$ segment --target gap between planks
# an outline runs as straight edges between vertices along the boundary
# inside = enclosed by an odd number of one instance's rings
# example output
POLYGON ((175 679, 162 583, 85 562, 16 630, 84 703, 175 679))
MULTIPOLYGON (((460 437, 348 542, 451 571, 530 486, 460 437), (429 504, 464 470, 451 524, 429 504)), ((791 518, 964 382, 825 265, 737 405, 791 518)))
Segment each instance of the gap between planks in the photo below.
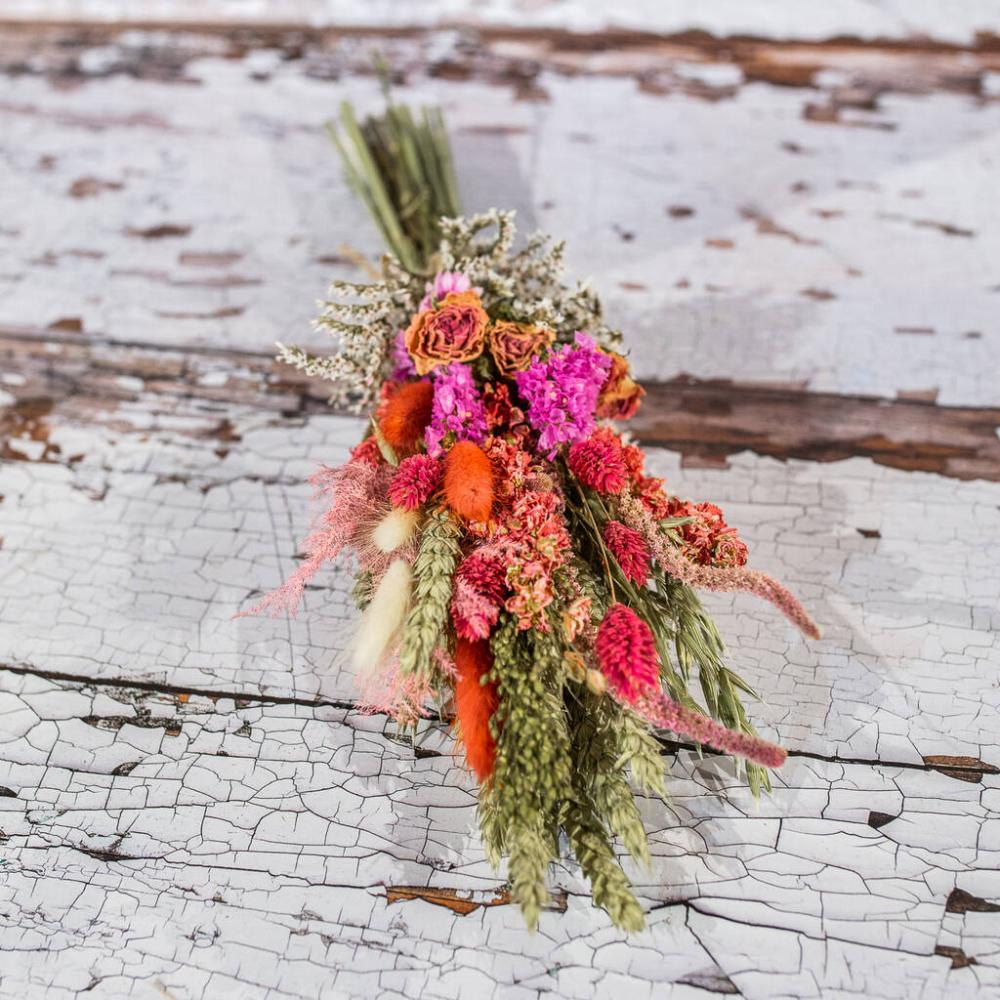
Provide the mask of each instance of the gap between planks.
MULTIPOLYGON (((356 712, 357 706, 353 701, 345 699, 313 699, 290 696, 271 696, 220 689, 209 689, 134 679, 94 678, 61 671, 53 671, 22 664, 0 663, 0 671, 22 676, 31 676, 57 683, 69 684, 85 687, 132 690, 178 698, 202 697, 214 701, 231 698, 238 707, 276 705, 286 705, 313 708, 324 707, 356 712)), ((1000 768, 973 757, 940 755, 925 757, 922 762, 883 760, 822 754, 803 750, 789 749, 788 757, 845 765, 942 773, 963 781, 977 783, 986 774, 1000 774, 1000 768)), ((665 756, 679 751, 699 749, 697 744, 658 736, 665 756)), ((448 722, 447 717, 433 712, 426 720, 433 722, 448 722)), ((724 756, 705 748, 700 748, 704 756, 724 756)))

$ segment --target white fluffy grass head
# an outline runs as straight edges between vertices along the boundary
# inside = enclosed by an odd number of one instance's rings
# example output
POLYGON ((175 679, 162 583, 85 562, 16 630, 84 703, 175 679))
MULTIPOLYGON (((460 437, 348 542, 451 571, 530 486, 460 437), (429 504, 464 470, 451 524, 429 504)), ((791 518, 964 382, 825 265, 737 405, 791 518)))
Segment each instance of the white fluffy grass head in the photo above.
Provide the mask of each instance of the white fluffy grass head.
POLYGON ((362 617, 352 651, 352 660, 355 671, 361 676, 369 675, 376 670, 383 659, 390 651, 407 614, 412 587, 412 572, 406 560, 396 559, 388 567, 362 617))
POLYGON ((390 553, 395 551, 405 544, 412 536, 417 524, 419 516, 417 512, 394 507, 388 514, 379 521, 372 532, 371 538, 374 545, 381 551, 385 553, 390 553))

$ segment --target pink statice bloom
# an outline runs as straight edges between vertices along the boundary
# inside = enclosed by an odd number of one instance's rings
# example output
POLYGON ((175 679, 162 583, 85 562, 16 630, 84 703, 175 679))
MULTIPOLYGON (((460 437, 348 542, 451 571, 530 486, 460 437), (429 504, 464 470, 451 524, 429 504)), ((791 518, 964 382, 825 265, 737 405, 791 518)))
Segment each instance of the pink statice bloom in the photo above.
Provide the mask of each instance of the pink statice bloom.
POLYGON ((430 309, 447 294, 451 292, 461 292, 470 290, 472 286, 467 276, 459 272, 445 272, 437 272, 432 282, 428 282, 425 287, 426 293, 419 306, 420 312, 430 309))
POLYGON ((560 444, 580 441, 590 436, 595 427, 595 411, 598 397, 611 365, 611 357, 598 350, 592 338, 577 331, 574 346, 567 345, 551 353, 545 361, 535 360, 528 369, 515 375, 519 394, 528 402, 527 421, 538 434, 538 451, 551 460, 560 444))
POLYGON ((425 440, 428 454, 434 458, 440 457, 446 449, 445 439, 449 438, 447 447, 460 440, 468 440, 481 445, 486 439, 488 430, 485 408, 471 371, 467 365, 455 362, 435 369, 432 376, 434 389, 431 421, 425 431, 425 440))

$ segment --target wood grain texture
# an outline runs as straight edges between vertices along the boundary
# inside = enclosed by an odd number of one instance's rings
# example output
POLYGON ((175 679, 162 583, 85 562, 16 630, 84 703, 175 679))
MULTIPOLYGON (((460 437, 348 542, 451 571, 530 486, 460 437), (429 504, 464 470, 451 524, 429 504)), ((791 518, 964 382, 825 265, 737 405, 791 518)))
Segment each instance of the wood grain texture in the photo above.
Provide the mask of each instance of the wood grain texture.
MULTIPOLYGON (((829 6, 803 20, 801 4, 684 7, 627 3, 599 16, 584 4, 477 7, 480 23, 460 33, 427 29, 442 6, 383 4, 393 30, 346 29, 337 3, 297 4, 341 19, 328 28, 225 25, 193 31, 23 25, 0 27, 0 762, 0 998, 48 998, 557 997, 957 998, 1000 995, 1000 775, 1000 497, 995 165, 1000 139, 1000 54, 988 34, 992 4, 972 4, 944 19, 889 3, 829 6), (281 369, 270 360, 274 339, 326 346, 307 326, 329 276, 359 276, 345 243, 372 255, 378 239, 343 186, 320 126, 343 98, 374 106, 371 49, 385 51, 402 99, 441 101, 452 124, 467 205, 513 204, 525 223, 566 235, 571 269, 592 277, 651 391, 635 428, 672 492, 717 501, 750 544, 754 564, 785 579, 819 618, 825 639, 807 644, 768 609, 745 597, 709 597, 734 663, 764 696, 752 716, 792 752, 771 797, 754 804, 725 762, 665 743, 670 801, 641 801, 655 859, 649 871, 630 867, 650 928, 628 941, 591 905, 575 864, 556 866, 554 905, 529 936, 475 835, 475 791, 443 726, 430 720, 415 747, 382 718, 358 717, 342 655, 353 623, 344 569, 318 582, 297 621, 232 618, 290 571, 309 520, 308 472, 343 459, 364 425, 327 409, 323 387, 281 369)), ((67 3, 63 17, 118 7, 67 3)), ((176 1, 157 8, 178 19, 193 9, 176 1)))

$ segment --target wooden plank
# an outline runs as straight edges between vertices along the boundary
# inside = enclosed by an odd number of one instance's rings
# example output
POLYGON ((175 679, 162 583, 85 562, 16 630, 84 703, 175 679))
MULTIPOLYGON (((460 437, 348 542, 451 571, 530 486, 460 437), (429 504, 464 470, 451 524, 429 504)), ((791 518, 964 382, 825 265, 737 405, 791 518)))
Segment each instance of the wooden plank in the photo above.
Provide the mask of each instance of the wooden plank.
POLYGON ((69 996, 88 988, 108 997, 127 996, 142 981, 175 996, 459 995, 600 997, 725 994, 809 997, 851 992, 873 997, 986 995, 1000 988, 1000 967, 982 918, 1000 906, 1000 883, 995 878, 996 776, 975 785, 927 771, 806 761, 790 761, 772 795, 755 804, 718 762, 670 757, 670 803, 642 802, 655 857, 651 870, 630 869, 649 915, 649 930, 626 941, 588 901, 575 866, 566 862, 552 873, 558 896, 535 937, 527 936, 484 859, 474 828, 474 791, 443 736, 434 737, 417 760, 384 729, 384 721, 334 709, 181 696, 0 675, 0 779, 4 861, 0 905, 1 987, 7 995, 69 996))
POLYGON ((406 28, 444 24, 487 27, 506 26, 607 33, 617 28, 659 33, 701 31, 726 36, 750 35, 770 39, 823 39, 840 36, 883 40, 929 38, 960 44, 974 43, 979 37, 997 32, 1000 8, 994 0, 980 0, 950 9, 946 16, 933 5, 916 6, 892 0, 843 0, 808 10, 794 0, 770 0, 765 4, 727 3, 704 4, 694 8, 683 0, 659 0, 654 5, 640 0, 621 0, 613 6, 594 5, 584 0, 564 0, 557 4, 526 4, 508 0, 495 0, 486 6, 473 0, 384 0, 372 9, 347 0, 285 0, 279 5, 250 5, 219 0, 160 0, 153 8, 138 10, 126 0, 63 0, 58 5, 40 0, 6 0, 3 16, 38 23, 63 20, 81 22, 136 21, 138 15, 148 24, 188 25, 221 24, 265 27, 276 23, 303 28, 318 25, 406 28))
POLYGON ((668 39, 623 36, 611 50, 597 38, 484 30, 467 37, 447 33, 229 32, 169 34, 104 29, 35 31, 0 29, 0 65, 5 67, 0 198, 0 329, 46 328, 123 342, 268 351, 276 339, 327 346, 308 326, 329 276, 356 274, 339 249, 346 237, 367 255, 378 249, 377 236, 344 186, 322 126, 345 96, 366 109, 379 100, 369 55, 383 49, 405 100, 441 102, 452 125, 465 202, 471 210, 495 203, 518 208, 525 228, 543 227, 566 238, 572 272, 594 277, 643 377, 670 380, 682 373, 848 394, 934 398, 946 404, 996 407, 1000 402, 994 261, 1000 250, 993 170, 1000 140, 1000 105, 992 96, 1000 58, 987 44, 971 52, 927 43, 794 46, 688 37, 668 39))
MULTIPOLYGON (((1000 493, 996 433, 1000 380, 995 321, 1000 62, 987 3, 940 15, 890 4, 680 9, 671 3, 638 6, 490 5, 491 22, 460 33, 424 28, 443 16, 438 2, 384 6, 396 29, 215 26, 189 30, 0 26, 0 743, 0 996, 39 997, 559 996, 956 997, 1000 994, 996 812, 1000 715, 1000 493), (316 463, 342 461, 363 425, 326 410, 322 389, 270 363, 273 339, 324 345, 307 327, 328 276, 358 276, 343 237, 371 256, 379 242, 343 186, 320 126, 344 97, 374 107, 371 49, 384 51, 404 100, 443 102, 453 129, 467 205, 511 204, 526 222, 567 236, 572 270, 594 276, 651 392, 636 428, 673 492, 718 501, 751 544, 755 564, 785 578, 818 616, 826 637, 809 645, 749 598, 710 599, 737 666, 766 697, 753 716, 793 751, 771 798, 753 804, 725 764, 671 749, 671 802, 641 804, 653 842, 653 868, 633 873, 651 928, 626 942, 590 904, 573 864, 553 871, 557 894, 537 936, 529 937, 475 836, 474 788, 436 725, 415 750, 379 718, 358 718, 341 656, 352 626, 344 572, 320 580, 297 622, 231 618, 290 570, 310 512, 304 478, 316 463), (842 18, 855 38, 830 40, 842 18)), ((334 0, 285 7, 287 16, 344 13, 334 0)), ((181 19, 193 8, 172 0, 157 11, 181 19)))
MULTIPOLYGON (((1000 408, 940 407, 929 400, 850 397, 722 380, 701 381, 685 377, 666 382, 645 382, 646 400, 629 428, 641 443, 666 447, 681 454, 686 462, 724 464, 727 456, 743 451, 775 457, 833 461, 860 455, 892 468, 927 471, 962 479, 1000 480, 1000 408)), ((138 404, 152 412, 190 419, 189 433, 225 437, 211 403, 243 404, 284 416, 329 412, 330 384, 304 377, 262 353, 209 349, 187 352, 165 345, 148 346, 79 338, 72 332, 26 329, 0 336, 0 366, 8 372, 6 416, 0 417, 0 430, 7 438, 7 458, 27 455, 18 439, 35 440, 49 423, 80 422, 115 427, 129 426, 119 408, 138 404)))
MULTIPOLYGON (((310 516, 306 476, 320 462, 340 462, 362 434, 362 422, 323 413, 303 413, 283 389, 252 406, 239 376, 232 395, 245 403, 225 403, 226 385, 209 385, 211 399, 156 392, 168 380, 148 369, 149 389, 129 381, 120 397, 70 396, 65 414, 26 416, 4 448, 23 459, 0 469, 4 542, 0 555, 0 645, 8 662, 80 676, 168 682, 200 690, 344 701, 353 697, 353 682, 341 665, 352 622, 346 573, 332 573, 309 592, 297 622, 231 618, 290 573, 310 516)), ((918 762, 926 755, 958 755, 1000 764, 995 745, 1000 699, 997 695, 998 648, 1000 485, 881 468, 862 458, 824 464, 734 455, 727 468, 683 466, 678 454, 653 449, 649 461, 676 494, 717 501, 750 544, 754 563, 784 579, 812 608, 825 634, 820 643, 807 643, 766 607, 747 597, 707 599, 732 647, 733 661, 766 699, 753 713, 791 746, 826 756, 918 762)), ((96 383, 138 378, 91 366, 96 383)))

